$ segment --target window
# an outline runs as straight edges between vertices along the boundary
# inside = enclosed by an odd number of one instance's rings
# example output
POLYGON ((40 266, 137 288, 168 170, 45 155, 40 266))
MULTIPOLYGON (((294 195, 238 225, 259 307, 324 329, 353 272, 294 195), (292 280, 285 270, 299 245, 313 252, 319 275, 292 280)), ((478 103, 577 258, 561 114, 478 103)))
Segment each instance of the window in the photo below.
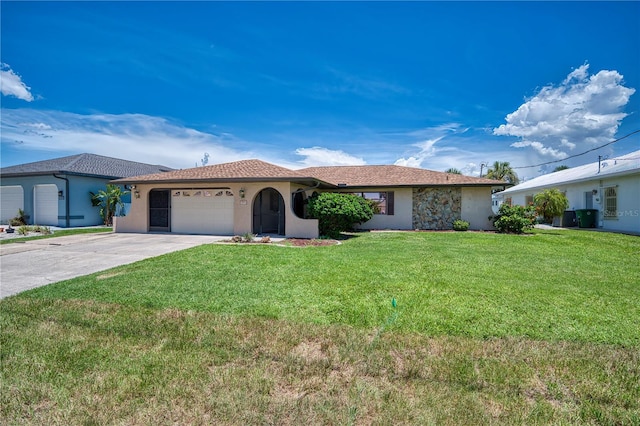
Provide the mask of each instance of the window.
POLYGON ((508 197, 504 199, 504 204, 509 205, 507 206, 512 206, 512 198, 510 197, 508 197))
POLYGON ((394 215, 394 192, 363 192, 361 193, 355 193, 355 195, 361 196, 370 201, 374 202, 376 206, 375 214, 386 215, 394 215))
POLYGON ((617 218, 617 187, 605 187, 604 190, 604 218, 617 218))
POLYGON ((533 205, 534 201, 534 196, 532 195, 526 195, 525 198, 525 206, 528 206, 533 205))

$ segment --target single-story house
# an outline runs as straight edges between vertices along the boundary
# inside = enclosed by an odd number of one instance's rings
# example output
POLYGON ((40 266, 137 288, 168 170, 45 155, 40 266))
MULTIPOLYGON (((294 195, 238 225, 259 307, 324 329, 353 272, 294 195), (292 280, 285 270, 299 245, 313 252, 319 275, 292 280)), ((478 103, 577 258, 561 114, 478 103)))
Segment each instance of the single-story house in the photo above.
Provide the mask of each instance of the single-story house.
POLYGON ((302 238, 315 238, 319 236, 317 220, 308 218, 306 210, 307 199, 315 192, 337 192, 354 193, 376 201, 380 211, 369 221, 360 226, 364 229, 387 229, 404 230, 423 229, 438 230, 451 229, 453 221, 460 219, 468 221, 472 229, 493 229, 488 218, 491 214, 491 187, 501 187, 505 183, 494 180, 392 165, 364 166, 316 167, 293 170, 254 159, 120 179, 113 182, 129 185, 133 194, 131 207, 127 216, 115 218, 115 232, 164 232, 231 235, 256 234, 272 234, 302 238))
MULTIPOLYGON (((147 164, 91 154, 85 153, 76 155, 0 168, 1 183, 0 188, 0 223, 6 224, 17 215, 19 209, 24 211, 29 224, 64 227, 101 225, 102 221, 98 208, 92 205, 90 193, 104 190, 109 182, 119 178, 165 172, 173 169, 164 166, 147 164)), ((125 197, 124 202, 131 201, 125 197)))
POLYGON ((596 210, 595 226, 607 230, 625 232, 640 232, 640 150, 625 155, 596 162, 540 176, 510 188, 500 193, 503 202, 513 205, 527 205, 532 202, 534 195, 546 189, 556 188, 567 196, 569 203, 569 210, 596 210))

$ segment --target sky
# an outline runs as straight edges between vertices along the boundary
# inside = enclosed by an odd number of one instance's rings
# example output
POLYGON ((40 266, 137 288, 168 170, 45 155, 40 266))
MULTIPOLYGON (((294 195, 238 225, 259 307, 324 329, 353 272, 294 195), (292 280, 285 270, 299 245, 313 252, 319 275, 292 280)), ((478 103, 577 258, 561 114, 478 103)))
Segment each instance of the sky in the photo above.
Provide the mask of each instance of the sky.
POLYGON ((0 5, 1 165, 8 166, 86 152, 176 168, 186 168, 256 158, 293 169, 325 165, 395 164, 443 171, 452 167, 475 177, 496 161, 508 161, 523 180, 547 173, 558 165, 576 166, 640 149, 640 133, 612 142, 640 129, 640 2, 149 2, 58 2, 2 1, 0 5))

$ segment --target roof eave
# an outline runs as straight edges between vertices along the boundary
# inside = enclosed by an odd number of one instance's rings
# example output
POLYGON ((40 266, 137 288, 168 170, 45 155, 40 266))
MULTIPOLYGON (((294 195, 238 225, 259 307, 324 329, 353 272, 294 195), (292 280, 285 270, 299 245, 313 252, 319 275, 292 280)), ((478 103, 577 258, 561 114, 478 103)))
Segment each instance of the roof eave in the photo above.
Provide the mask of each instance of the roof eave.
POLYGON ((169 179, 163 179, 143 180, 135 179, 135 177, 128 178, 116 179, 110 183, 123 184, 175 184, 214 183, 238 183, 261 182, 287 182, 307 184, 314 184, 319 183, 328 187, 334 187, 336 186, 315 178, 307 177, 254 177, 232 178, 207 178, 169 179))
POLYGON ((597 180, 608 179, 606 178, 625 176, 629 175, 640 174, 640 169, 634 169, 603 175, 596 175, 559 182, 538 185, 520 189, 513 192, 516 192, 539 189, 546 188, 551 188, 559 186, 569 185, 573 184, 580 183, 597 180))

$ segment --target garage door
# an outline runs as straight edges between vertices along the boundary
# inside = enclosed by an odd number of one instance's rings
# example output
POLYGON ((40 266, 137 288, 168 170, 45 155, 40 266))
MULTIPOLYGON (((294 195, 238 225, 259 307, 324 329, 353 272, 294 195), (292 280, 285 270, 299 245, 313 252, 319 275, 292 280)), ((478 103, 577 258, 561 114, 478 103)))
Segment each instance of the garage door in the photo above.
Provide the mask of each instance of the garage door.
POLYGON ((47 185, 36 185, 34 188, 34 214, 33 223, 39 225, 58 226, 58 190, 57 185, 49 184, 47 185))
POLYGON ((0 186, 0 224, 8 224, 9 220, 17 216, 19 209, 24 209, 24 195, 22 186, 0 186))
POLYGON ((232 192, 227 189, 205 190, 172 190, 171 199, 171 231, 175 233, 232 235, 234 228, 234 197, 232 192))

